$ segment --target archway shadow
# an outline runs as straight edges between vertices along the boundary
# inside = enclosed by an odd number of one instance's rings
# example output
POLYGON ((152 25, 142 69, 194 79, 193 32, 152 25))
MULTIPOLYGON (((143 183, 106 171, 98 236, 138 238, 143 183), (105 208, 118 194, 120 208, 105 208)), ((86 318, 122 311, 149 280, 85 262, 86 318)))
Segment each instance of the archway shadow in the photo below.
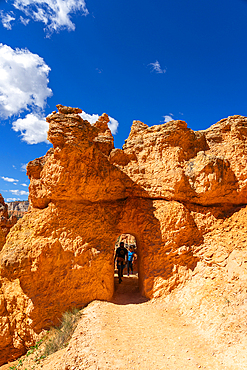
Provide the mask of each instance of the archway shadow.
POLYGON ((111 300, 112 303, 120 305, 136 304, 140 304, 148 301, 148 299, 147 298, 142 296, 139 290, 139 288, 138 275, 134 273, 134 274, 129 276, 125 275, 123 277, 122 282, 123 283, 119 284, 117 273, 115 273, 114 276, 114 294, 111 300))

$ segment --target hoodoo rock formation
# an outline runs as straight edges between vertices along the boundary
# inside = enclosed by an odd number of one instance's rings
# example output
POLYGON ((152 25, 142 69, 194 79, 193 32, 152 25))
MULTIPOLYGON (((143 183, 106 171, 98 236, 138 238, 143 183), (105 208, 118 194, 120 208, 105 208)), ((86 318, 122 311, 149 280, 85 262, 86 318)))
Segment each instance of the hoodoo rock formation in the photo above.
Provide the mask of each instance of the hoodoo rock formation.
POLYGON ((1 194, 0 195, 0 251, 5 243, 7 234, 8 234, 13 225, 17 222, 17 218, 14 216, 10 216, 12 217, 8 218, 8 205, 5 203, 3 198, 1 194))
MULTIPOLYGON (((184 310, 203 306, 206 314, 214 315, 221 303, 223 296, 233 300, 246 321, 246 307, 247 257, 247 118, 240 116, 227 117, 205 131, 193 132, 184 121, 174 121, 151 127, 139 121, 134 121, 129 136, 122 149, 115 149, 112 136, 108 127, 109 117, 104 113, 94 125, 80 118, 81 109, 58 106, 58 110, 47 117, 49 124, 48 138, 53 146, 45 156, 34 160, 28 164, 27 171, 30 181, 30 211, 11 229, 0 255, 1 270, 0 291, 0 364, 25 352, 43 329, 56 324, 64 311, 73 307, 81 307, 94 299, 109 300, 114 292, 114 269, 113 256, 115 242, 120 234, 129 233, 135 237, 138 250, 139 272, 139 283, 142 294, 149 298, 176 295, 184 310)), ((232 326, 237 324, 232 317, 232 326)))
POLYGON ((7 203, 8 207, 8 214, 11 215, 16 216, 20 218, 21 217, 28 211, 29 203, 28 201, 12 201, 14 202, 9 202, 7 203))

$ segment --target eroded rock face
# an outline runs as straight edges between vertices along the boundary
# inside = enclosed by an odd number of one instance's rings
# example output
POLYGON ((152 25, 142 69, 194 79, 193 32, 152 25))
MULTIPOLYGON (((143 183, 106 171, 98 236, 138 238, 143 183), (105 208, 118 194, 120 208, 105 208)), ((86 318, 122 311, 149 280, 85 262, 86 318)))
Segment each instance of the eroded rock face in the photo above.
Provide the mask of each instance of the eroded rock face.
POLYGON ((10 216, 12 217, 8 218, 8 206, 4 201, 4 199, 0 193, 0 251, 5 243, 7 234, 8 234, 10 230, 17 221, 17 217, 15 216, 10 216))
POLYGON ((8 214, 12 216, 16 216, 20 218, 28 211, 29 203, 28 201, 15 201, 11 202, 7 202, 8 208, 8 214))
POLYGON ((93 126, 81 118, 81 109, 60 106, 46 119, 50 123, 48 137, 54 147, 43 157, 28 163, 27 172, 30 179, 30 211, 11 230, 0 256, 1 267, 0 324, 0 363, 26 351, 27 346, 32 343, 43 328, 56 324, 64 311, 72 307, 81 307, 94 299, 110 300, 114 289, 114 269, 113 258, 115 242, 120 234, 129 233, 135 237, 138 249, 140 290, 147 298, 167 296, 173 291, 191 286, 195 298, 197 282, 203 287, 204 272, 220 276, 224 287, 238 275, 246 276, 243 262, 246 254, 246 239, 236 242, 237 233, 226 234, 225 224, 231 229, 236 223, 245 230, 246 214, 247 154, 246 150, 247 132, 247 117, 235 116, 223 120, 204 131, 194 132, 182 121, 172 121, 165 124, 149 127, 140 121, 134 121, 130 134, 122 149, 114 149, 113 138, 107 125, 109 119, 105 113, 93 126), (233 268, 236 264, 240 266, 237 273, 233 268), (225 273, 220 273, 222 267, 225 273))

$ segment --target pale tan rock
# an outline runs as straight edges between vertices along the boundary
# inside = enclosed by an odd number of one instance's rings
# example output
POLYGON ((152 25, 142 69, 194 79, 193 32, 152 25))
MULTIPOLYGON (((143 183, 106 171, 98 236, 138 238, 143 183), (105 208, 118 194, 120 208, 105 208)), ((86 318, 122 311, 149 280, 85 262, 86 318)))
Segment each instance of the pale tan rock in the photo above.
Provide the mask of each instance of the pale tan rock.
MULTIPOLYGON (((64 106, 60 104, 59 104, 56 106, 59 112, 59 113, 64 114, 75 114, 82 113, 82 110, 79 108, 75 108, 64 106)), ((54 111, 52 112, 56 114, 56 111, 54 111)))
POLYGON ((8 208, 8 214, 10 215, 14 215, 18 217, 21 217, 28 211, 29 203, 28 201, 14 201, 12 202, 7 202, 8 208))
POLYGON ((222 120, 204 131, 206 136, 209 147, 210 153, 214 154, 228 160, 235 177, 235 182, 237 185, 236 191, 232 193, 231 203, 239 204, 241 203, 245 204, 247 195, 247 153, 246 149, 247 131, 247 118, 242 116, 235 115, 222 120))
MULTIPOLYGON (((226 290, 243 311, 242 302, 247 299, 246 292, 242 289, 237 298, 233 295, 234 288, 239 289, 246 280, 246 194, 247 172, 243 164, 247 159, 247 154, 245 150, 247 122, 246 117, 236 116, 221 121, 205 131, 193 132, 184 121, 174 121, 164 124, 150 127, 139 121, 134 121, 130 134, 122 149, 114 149, 112 136, 107 126, 109 119, 106 113, 93 125, 81 118, 79 108, 64 107, 59 105, 58 110, 46 118, 49 123, 48 138, 54 146, 46 155, 29 163, 26 170, 30 179, 30 211, 11 229, 0 255, 1 296, 0 307, 2 314, 0 324, 6 331, 1 343, 2 363, 24 352, 26 346, 33 342, 42 329, 58 323, 63 311, 73 307, 81 307, 95 299, 110 300, 114 289, 114 266, 113 259, 116 239, 122 234, 129 233, 135 237, 138 250, 139 283, 142 294, 149 298, 161 297, 179 302, 184 312, 201 310, 200 318, 213 320, 213 314, 221 308, 221 293, 226 290), (18 341, 20 332, 22 341, 18 341)), ((222 322, 215 320, 215 332, 222 322)), ((232 320, 232 327, 236 329, 236 321, 232 320)))
MULTIPOLYGON (((217 340, 225 346, 230 344, 235 345, 240 344, 246 340, 247 332, 246 324, 247 316, 247 295, 246 291, 247 275, 247 249, 246 245, 247 241, 247 206, 235 208, 234 212, 219 216, 214 224, 211 224, 211 230, 205 233, 203 242, 199 245, 197 251, 193 254, 199 259, 191 277, 187 279, 184 285, 177 286, 170 295, 166 295, 165 299, 170 307, 173 305, 179 308, 180 312, 186 317, 195 322, 197 325, 210 340, 217 340)), ((160 283, 164 285, 166 281, 160 283)))

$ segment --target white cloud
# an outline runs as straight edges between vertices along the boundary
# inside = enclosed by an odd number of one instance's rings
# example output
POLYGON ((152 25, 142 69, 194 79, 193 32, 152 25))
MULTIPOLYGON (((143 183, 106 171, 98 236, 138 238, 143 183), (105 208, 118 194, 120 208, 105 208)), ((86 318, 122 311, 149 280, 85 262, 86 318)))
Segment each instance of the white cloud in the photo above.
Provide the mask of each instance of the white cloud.
POLYGON ((47 98, 52 95, 52 90, 47 86, 49 81, 48 76, 50 69, 41 57, 32 53, 26 49, 13 49, 6 45, 0 44, 0 115, 4 118, 10 117, 19 113, 25 110, 31 110, 31 113, 27 114, 24 118, 20 118, 13 122, 13 131, 21 131, 22 140, 30 144, 35 144, 43 141, 47 141, 47 135, 48 125, 41 110, 45 107, 47 98))
POLYGON ((0 18, 4 27, 9 30, 13 29, 12 28, 11 22, 15 20, 14 13, 12 12, 4 14, 4 12, 2 11, 0 11, 0 18))
POLYGON ((26 172, 27 170, 27 164, 23 164, 22 162, 21 166, 20 170, 22 171, 20 172, 26 172))
POLYGON ((29 193, 29 192, 22 190, 10 190, 8 191, 17 196, 24 195, 28 195, 29 193))
POLYGON ((91 115, 83 111, 83 112, 79 114, 83 120, 87 120, 90 124, 92 124, 96 122, 98 120, 99 116, 98 114, 93 114, 91 115))
POLYGON ((162 69, 159 62, 156 60, 156 62, 148 64, 151 66, 152 66, 152 71, 156 72, 157 73, 162 73, 160 74, 165 73, 166 73, 166 69, 162 69))
POLYGON ((20 19, 21 23, 22 23, 26 26, 30 21, 30 19, 24 18, 21 16, 20 15, 20 19))
POLYGON ((19 185, 21 185, 21 186, 25 187, 29 186, 28 185, 24 183, 19 185))
MULTIPOLYGON (((86 120, 91 124, 95 123, 98 119, 100 116, 97 114, 93 114, 91 115, 83 111, 83 112, 78 115, 80 115, 82 119, 86 120)), ((119 122, 115 119, 109 116, 110 122, 109 120, 108 126, 111 131, 111 133, 115 135, 117 133, 117 129, 119 125, 119 122)))
POLYGON ((73 13, 87 15, 88 13, 86 6, 85 0, 12 0, 14 8, 18 11, 23 12, 26 18, 20 17, 20 21, 26 25, 30 19, 36 21, 41 22, 45 24, 45 30, 50 34, 55 31, 57 32, 61 30, 61 29, 74 30, 75 26, 71 20, 71 14, 73 13))
POLYGON ((119 125, 119 122, 115 119, 111 117, 109 117, 110 121, 108 124, 108 125, 110 129, 112 134, 116 134, 117 133, 117 129, 119 125))
POLYGON ((21 118, 14 122, 13 123, 13 130, 15 131, 19 131, 21 132, 22 140, 28 143, 29 144, 36 144, 42 142, 47 142, 48 144, 47 137, 47 133, 49 126, 49 125, 46 121, 44 116, 39 114, 29 113, 31 114, 27 114, 25 118, 21 119, 21 118))
POLYGON ((6 198, 6 202, 13 202, 21 199, 19 198, 6 198))
POLYGON ((19 180, 14 179, 12 178, 1 176, 1 177, 4 181, 9 182, 15 183, 19 181, 19 180))
POLYGON ((174 115, 171 114, 169 115, 162 116, 164 117, 164 121, 165 123, 170 121, 174 119, 172 116, 174 115))
POLYGON ((0 43, 0 115, 4 118, 10 117, 24 110, 30 109, 35 110, 40 110, 44 108, 47 98, 52 95, 52 90, 47 86, 49 81, 48 76, 50 69, 39 55, 33 54, 28 49, 17 49, 15 50, 8 46, 0 43))

